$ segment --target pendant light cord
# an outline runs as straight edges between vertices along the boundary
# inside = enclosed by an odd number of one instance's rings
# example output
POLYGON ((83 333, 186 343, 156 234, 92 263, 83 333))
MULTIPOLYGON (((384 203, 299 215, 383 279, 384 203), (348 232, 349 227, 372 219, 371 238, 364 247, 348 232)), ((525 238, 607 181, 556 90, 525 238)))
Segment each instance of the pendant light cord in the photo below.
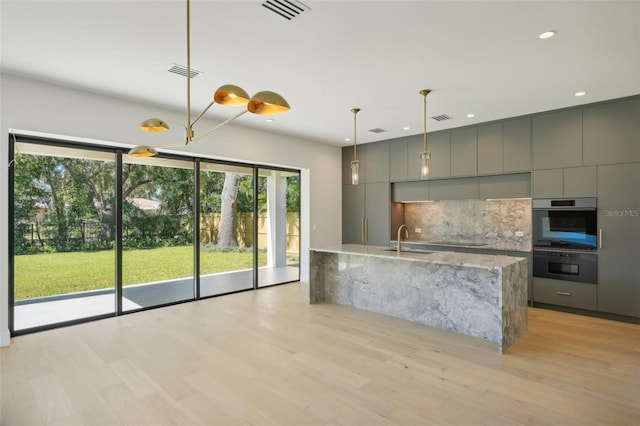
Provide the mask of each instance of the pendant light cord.
POLYGON ((350 111, 352 111, 354 115, 354 156, 353 161, 357 161, 357 118, 356 120, 357 113, 361 110, 358 108, 354 108, 350 111))

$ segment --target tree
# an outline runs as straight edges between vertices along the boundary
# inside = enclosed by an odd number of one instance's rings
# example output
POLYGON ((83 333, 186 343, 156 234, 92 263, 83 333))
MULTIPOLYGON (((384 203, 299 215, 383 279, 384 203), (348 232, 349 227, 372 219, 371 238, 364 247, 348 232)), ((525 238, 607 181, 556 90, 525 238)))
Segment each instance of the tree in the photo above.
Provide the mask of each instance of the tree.
POLYGON ((237 209, 236 202, 238 192, 239 180, 238 174, 226 171, 225 176, 224 184, 221 195, 221 213, 220 221, 217 245, 219 247, 237 247, 238 245, 235 234, 236 216, 237 209))

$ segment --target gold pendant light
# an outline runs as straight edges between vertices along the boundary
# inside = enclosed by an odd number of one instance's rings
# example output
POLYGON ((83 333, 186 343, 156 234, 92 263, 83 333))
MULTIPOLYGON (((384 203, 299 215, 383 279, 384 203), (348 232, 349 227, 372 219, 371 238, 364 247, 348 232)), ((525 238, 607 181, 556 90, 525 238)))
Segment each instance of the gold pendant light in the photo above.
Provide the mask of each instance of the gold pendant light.
POLYGON ((351 162, 351 181, 352 185, 358 185, 359 181, 359 161, 357 158, 357 135, 356 116, 360 109, 358 108, 350 109, 354 116, 354 135, 353 139, 354 143, 353 148, 353 159, 351 162))
MULTIPOLYGON (((184 145, 201 139, 220 127, 248 112, 260 115, 271 115, 278 114, 288 111, 290 107, 286 100, 277 93, 270 91, 261 91, 251 97, 241 88, 235 85, 227 84, 220 87, 215 91, 212 102, 192 121, 191 117, 191 93, 190 78, 191 74, 190 41, 190 0, 186 0, 186 26, 187 32, 186 36, 187 64, 186 68, 187 88, 187 114, 185 130, 184 145), (195 124, 215 103, 226 106, 246 106, 245 110, 229 118, 201 135, 198 139, 194 139, 195 135, 193 128, 195 124)), ((159 132, 169 130, 169 126, 164 120, 153 118, 144 121, 137 126, 142 130, 149 132, 159 132)), ((146 145, 140 145, 131 149, 128 154, 135 157, 146 157, 158 155, 153 147, 146 145)), ((161 147, 181 146, 173 144, 161 147)))
POLYGON ((423 151, 419 155, 421 163, 421 179, 426 180, 429 176, 429 162, 431 158, 431 154, 427 146, 427 121, 426 96, 430 93, 431 89, 424 89, 419 92, 424 98, 424 120, 423 143, 423 151))

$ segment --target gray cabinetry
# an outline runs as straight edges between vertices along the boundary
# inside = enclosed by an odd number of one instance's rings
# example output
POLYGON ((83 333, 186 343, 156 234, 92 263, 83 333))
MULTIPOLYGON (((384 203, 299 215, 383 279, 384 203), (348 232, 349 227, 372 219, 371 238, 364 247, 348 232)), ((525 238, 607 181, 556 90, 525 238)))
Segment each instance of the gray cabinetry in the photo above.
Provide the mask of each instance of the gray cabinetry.
POLYGON ((603 312, 640 317, 640 163, 598 166, 598 226, 601 230, 600 247, 598 251, 598 310, 603 312))
POLYGON ((388 182, 354 185, 343 185, 342 200, 342 239, 344 243, 379 245, 388 245, 390 238, 390 186, 388 182))
POLYGON ((478 158, 477 137, 477 132, 475 127, 465 127, 452 130, 451 133, 451 176, 472 176, 477 175, 477 162, 478 158))
POLYGON ((364 242, 365 199, 365 192, 363 184, 357 185, 352 185, 343 185, 342 192, 342 241, 346 244, 350 243, 357 244, 364 242))
POLYGON ((503 172, 509 172, 531 171, 531 121, 530 117, 522 117, 503 121, 502 126, 503 156, 503 172))
POLYGON ((550 198, 573 197, 595 197, 597 194, 597 171, 595 166, 589 166, 587 167, 577 167, 558 169, 537 170, 532 172, 532 190, 533 198, 550 198))
MULTIPOLYGON (((430 178, 450 177, 451 173, 450 165, 451 163, 451 157, 450 144, 451 140, 450 136, 451 132, 447 130, 430 133, 428 139, 428 148, 431 152, 430 171, 430 178)), ((415 163, 419 163, 417 159, 415 163)))
POLYGON ((400 182, 392 184, 392 202, 398 202, 423 201, 428 200, 428 181, 412 181, 410 182, 400 182))
POLYGON ((495 198, 522 198, 531 196, 531 182, 530 173, 520 173, 516 174, 512 174, 478 177, 478 198, 482 199, 495 198))
POLYGON ((407 180, 407 138, 401 138, 397 139, 389 140, 389 176, 391 182, 399 182, 407 180))
POLYGON ((596 310, 597 304, 597 285, 591 284, 543 278, 533 277, 533 298, 534 302, 544 303, 581 309, 588 310, 596 310))
POLYGON ((584 165, 636 162, 640 161, 640 98, 633 99, 588 106, 584 108, 584 165))
MULTIPOLYGON (((357 146, 357 158, 359 161, 359 179, 360 183, 375 182, 389 182, 389 141, 375 143, 360 145, 357 146)), ((343 184, 351 184, 351 162, 353 159, 353 146, 343 147, 342 156, 342 170, 343 184)))
MULTIPOLYGON (((423 152, 424 146, 424 138, 423 134, 407 137, 407 180, 413 181, 421 179, 421 166, 420 153, 423 152)), ((433 148, 429 142, 428 150, 433 150, 433 148)), ((441 157, 441 152, 437 154, 441 157)), ((447 161, 449 161, 449 157, 447 155, 447 161)), ((433 161, 429 164, 432 165, 433 161)))
POLYGON ((533 145, 533 170, 582 166, 582 109, 571 109, 538 115, 533 117, 532 125, 533 145))
POLYGON ((445 200, 468 199, 478 199, 478 177, 471 177, 469 178, 461 178, 451 179, 433 180, 429 181, 429 200, 445 200))
POLYGON ((537 170, 532 172, 532 198, 559 198, 563 197, 563 173, 562 169, 552 169, 550 170, 537 170))
POLYGON ((503 169, 503 151, 502 128, 502 123, 494 123, 490 124, 477 126, 477 174, 495 174, 502 173, 503 169))
POLYGON ((597 194, 597 171, 595 166, 566 168, 563 171, 563 197, 595 197, 597 194))

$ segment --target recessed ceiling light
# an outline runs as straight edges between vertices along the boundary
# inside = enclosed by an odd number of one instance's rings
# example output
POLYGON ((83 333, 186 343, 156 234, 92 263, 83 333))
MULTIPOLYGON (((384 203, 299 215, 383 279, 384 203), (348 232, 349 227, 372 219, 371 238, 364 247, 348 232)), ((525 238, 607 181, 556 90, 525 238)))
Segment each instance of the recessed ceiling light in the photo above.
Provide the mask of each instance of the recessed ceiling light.
POLYGON ((346 142, 350 142, 352 140, 350 138, 346 138, 344 139, 346 142))
POLYGON ((273 118, 269 118, 269 119, 264 120, 267 122, 274 122, 274 119, 273 118))
POLYGON ((470 113, 465 116, 468 118, 474 118, 475 116, 475 114, 471 113, 470 113))
POLYGON ((582 91, 579 91, 575 93, 574 96, 579 97, 586 95, 586 92, 582 91))
POLYGON ((547 39, 553 37, 556 33, 556 31, 554 30, 548 30, 550 31, 546 31, 540 34, 539 37, 541 39, 547 39))
POLYGON ((405 126, 404 125, 403 130, 410 130, 410 127, 409 126, 405 126))

